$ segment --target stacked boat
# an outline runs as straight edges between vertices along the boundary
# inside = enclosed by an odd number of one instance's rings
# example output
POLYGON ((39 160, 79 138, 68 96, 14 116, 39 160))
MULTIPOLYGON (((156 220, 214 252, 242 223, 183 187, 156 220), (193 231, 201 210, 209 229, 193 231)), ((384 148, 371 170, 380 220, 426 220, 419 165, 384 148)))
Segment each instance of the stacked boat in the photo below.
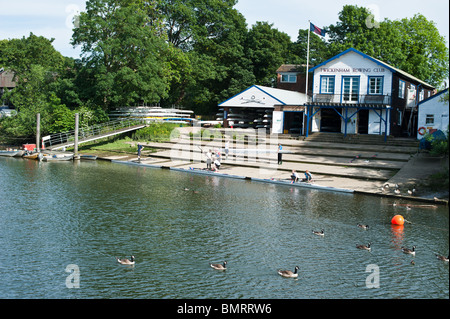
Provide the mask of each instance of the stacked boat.
POLYGON ((179 109, 175 108, 162 108, 158 106, 140 106, 136 107, 119 107, 111 111, 109 115, 110 119, 134 118, 135 119, 144 119, 150 122, 153 121, 160 121, 181 123, 186 124, 190 123, 195 119, 193 118, 194 112, 190 110, 179 109))
MULTIPOLYGON (((273 109, 246 109, 240 108, 238 109, 230 109, 227 115, 228 125, 234 128, 257 128, 255 129, 263 128, 270 129, 272 125, 272 117, 273 109)), ((224 121, 224 110, 222 107, 216 115, 216 121, 224 121)))

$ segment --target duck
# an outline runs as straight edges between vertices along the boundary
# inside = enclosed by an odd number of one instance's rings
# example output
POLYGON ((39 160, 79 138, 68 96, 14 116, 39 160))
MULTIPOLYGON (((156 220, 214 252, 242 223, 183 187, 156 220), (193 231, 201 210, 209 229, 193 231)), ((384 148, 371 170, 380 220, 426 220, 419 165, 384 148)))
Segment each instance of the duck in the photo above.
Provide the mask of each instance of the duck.
POLYGON ((316 235, 323 236, 324 236, 324 230, 323 229, 320 231, 314 231, 313 229, 312 233, 316 235))
POLYGON ((416 190, 415 184, 412 189, 408 189, 408 191, 407 191, 410 196, 415 196, 416 190))
POLYGON ((365 250, 371 251, 371 244, 370 242, 366 245, 356 245, 356 248, 360 249, 365 250))
POLYGON ((277 273, 281 276, 287 278, 297 278, 298 276, 298 272, 297 272, 299 268, 300 267, 296 266, 293 272, 289 270, 278 270, 277 273))
POLYGON ((415 251, 416 246, 412 246, 412 249, 411 249, 404 247, 401 248, 403 252, 403 253, 408 254, 414 255, 414 257, 416 252, 415 251))
POLYGON ((223 264, 214 264, 210 263, 210 267, 214 268, 212 269, 221 270, 226 270, 227 261, 224 261, 223 264))
POLYGON ((357 227, 359 227, 363 229, 368 230, 369 229, 369 225, 357 224, 357 227))
POLYGON ((133 256, 131 256, 130 259, 124 258, 121 259, 117 257, 115 257, 118 263, 119 262, 120 264, 127 265, 134 265, 135 263, 135 257, 133 256))
POLYGON ((449 258, 450 256, 444 257, 446 256, 436 254, 437 259, 447 262, 449 262, 449 258))
POLYGON ((396 188, 394 191, 394 193, 398 195, 402 193, 401 192, 399 188, 396 188))

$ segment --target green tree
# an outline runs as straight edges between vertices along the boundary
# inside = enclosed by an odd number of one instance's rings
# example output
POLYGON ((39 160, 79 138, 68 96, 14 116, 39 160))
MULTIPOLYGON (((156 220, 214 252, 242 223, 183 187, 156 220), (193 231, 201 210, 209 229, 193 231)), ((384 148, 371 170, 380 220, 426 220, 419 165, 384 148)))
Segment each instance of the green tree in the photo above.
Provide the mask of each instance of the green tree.
POLYGON ((422 14, 417 14, 411 19, 407 18, 397 21, 384 20, 380 22, 375 22, 371 13, 367 8, 350 5, 345 5, 339 15, 339 20, 335 25, 331 25, 326 28, 329 35, 329 47, 331 55, 335 55, 351 47, 385 62, 435 86, 439 86, 442 81, 448 77, 449 56, 448 49, 445 44, 445 40, 439 33, 434 23, 427 20, 422 14))
POLYGON ((247 35, 245 46, 246 57, 251 60, 254 75, 256 80, 255 84, 269 86, 273 86, 276 81, 276 71, 281 64, 285 63, 288 59, 291 40, 289 36, 285 33, 273 28, 273 24, 269 24, 268 22, 257 22, 250 30, 247 35))
POLYGON ((156 11, 156 2, 150 2, 142 0, 89 0, 86 4, 86 12, 82 12, 79 17, 79 26, 75 28, 72 38, 72 45, 81 45, 83 68, 77 83, 84 82, 87 89, 85 97, 107 110, 115 106, 131 105, 137 103, 146 103, 157 102, 163 97, 167 96, 171 76, 168 49, 162 29, 162 25, 156 11))

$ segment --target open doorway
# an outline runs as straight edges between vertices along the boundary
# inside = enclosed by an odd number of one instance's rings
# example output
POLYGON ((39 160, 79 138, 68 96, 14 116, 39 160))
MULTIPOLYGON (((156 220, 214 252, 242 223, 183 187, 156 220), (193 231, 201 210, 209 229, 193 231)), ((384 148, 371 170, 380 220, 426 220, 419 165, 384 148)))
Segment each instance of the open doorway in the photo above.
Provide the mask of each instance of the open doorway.
POLYGON ((336 110, 333 108, 322 108, 320 112, 321 112, 320 131, 323 132, 341 132, 341 116, 337 113, 338 111, 341 115, 342 113, 342 108, 336 108, 336 110))
POLYGON ((358 134, 368 134, 369 118, 369 110, 359 110, 357 114, 358 114, 358 134))
POLYGON ((284 111, 283 132, 286 134, 297 134, 301 135, 302 134, 303 122, 303 112, 297 111, 284 111))

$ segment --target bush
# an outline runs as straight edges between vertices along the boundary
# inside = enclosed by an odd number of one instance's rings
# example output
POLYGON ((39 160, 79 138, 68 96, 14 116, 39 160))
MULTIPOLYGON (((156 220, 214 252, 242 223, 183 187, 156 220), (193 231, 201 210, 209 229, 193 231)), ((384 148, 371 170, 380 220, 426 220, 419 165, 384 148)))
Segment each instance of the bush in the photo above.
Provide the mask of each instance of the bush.
POLYGON ((169 141, 171 137, 174 138, 178 138, 180 134, 176 128, 181 126, 179 124, 173 123, 154 123, 149 126, 144 128, 137 131, 133 134, 133 140, 144 141, 149 141, 160 142, 169 141))

